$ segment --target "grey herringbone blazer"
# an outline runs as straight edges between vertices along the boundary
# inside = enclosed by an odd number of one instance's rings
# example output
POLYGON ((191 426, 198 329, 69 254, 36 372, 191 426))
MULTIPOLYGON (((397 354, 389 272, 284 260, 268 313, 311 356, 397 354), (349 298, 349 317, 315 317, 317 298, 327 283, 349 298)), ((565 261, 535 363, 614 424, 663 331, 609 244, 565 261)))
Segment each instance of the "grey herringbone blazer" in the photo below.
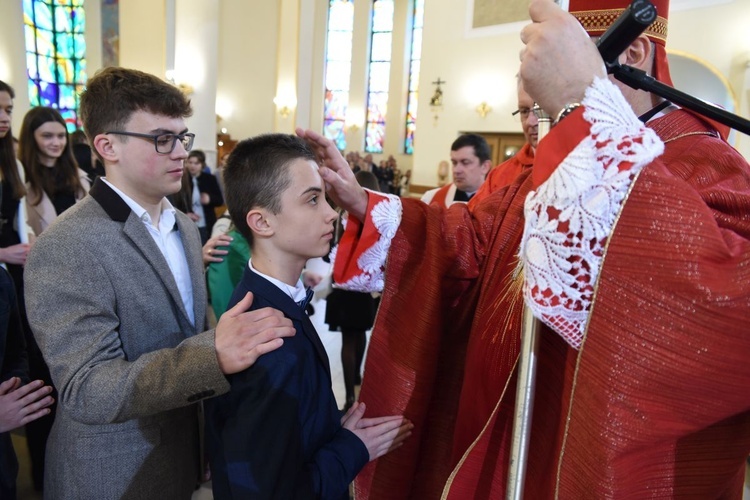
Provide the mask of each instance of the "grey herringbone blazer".
POLYGON ((199 461, 199 400, 228 391, 228 384, 217 364, 213 331, 205 331, 206 296, 199 234, 194 224, 179 211, 176 220, 188 262, 193 289, 195 325, 191 324, 166 261, 142 222, 110 187, 98 180, 87 197, 64 213, 38 238, 29 256, 25 271, 26 304, 30 324, 51 372, 60 400, 47 448, 45 480, 45 499, 189 499, 195 485, 199 461))

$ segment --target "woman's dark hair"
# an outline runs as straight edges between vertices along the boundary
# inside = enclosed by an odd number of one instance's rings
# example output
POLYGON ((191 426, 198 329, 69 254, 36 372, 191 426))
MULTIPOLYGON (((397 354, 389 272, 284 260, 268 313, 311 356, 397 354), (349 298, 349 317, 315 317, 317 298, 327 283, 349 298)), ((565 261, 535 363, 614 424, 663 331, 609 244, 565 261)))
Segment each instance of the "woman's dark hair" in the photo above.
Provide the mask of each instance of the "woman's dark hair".
POLYGON ((52 197, 59 193, 71 193, 77 196, 82 196, 84 192, 79 175, 79 167, 72 153, 72 148, 65 121, 56 109, 45 107, 34 107, 25 115, 19 139, 19 155, 25 169, 27 181, 30 187, 29 194, 30 202, 34 205, 38 205, 41 201, 43 192, 52 197), (66 129, 66 144, 61 155, 57 160, 54 168, 49 168, 42 164, 39 157, 39 148, 33 133, 40 127, 47 122, 58 122, 66 129))
MULTIPOLYGON (((26 193, 25 187, 22 181, 18 171, 14 149, 14 140, 12 130, 8 130, 5 136, 0 139, 0 173, 4 182, 8 182, 12 189, 14 198, 20 200, 26 193)), ((9 94, 12 99, 16 96, 11 86, 0 80, 0 92, 5 92, 9 94)))

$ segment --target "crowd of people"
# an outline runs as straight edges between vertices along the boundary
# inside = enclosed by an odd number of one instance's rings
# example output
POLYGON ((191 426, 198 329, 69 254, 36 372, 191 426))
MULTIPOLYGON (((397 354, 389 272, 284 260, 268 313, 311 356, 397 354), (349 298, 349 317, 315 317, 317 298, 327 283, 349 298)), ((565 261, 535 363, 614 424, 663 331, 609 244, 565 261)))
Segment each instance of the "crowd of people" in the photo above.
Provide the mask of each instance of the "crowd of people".
POLYGON ((345 158, 350 168, 355 174, 360 171, 366 171, 374 174, 378 182, 380 191, 400 196, 407 196, 409 193, 409 187, 411 176, 411 170, 402 171, 398 166, 397 161, 392 155, 376 164, 373 159, 372 154, 368 153, 363 156, 358 151, 350 151, 345 154, 345 158))
MULTIPOLYGON (((350 483, 362 498, 502 498, 508 491, 518 383, 524 308, 541 322, 526 482, 520 485, 527 498, 691 497, 740 498, 750 446, 750 406, 747 398, 750 303, 750 164, 726 142, 723 128, 693 112, 610 80, 592 38, 599 36, 628 3, 618 0, 571 0, 569 14, 549 0, 530 1, 531 24, 522 30, 517 109, 526 143, 516 156, 492 169, 487 142, 475 134, 461 134, 450 147, 454 181, 421 200, 403 196, 411 173, 401 174, 392 156, 375 166, 371 155, 338 152, 334 143, 311 129, 241 140, 213 179, 185 123, 192 109, 183 92, 154 76, 133 69, 107 68, 94 75, 81 96, 81 119, 94 159, 76 161, 64 122, 55 109, 35 108, 24 118, 16 160, 10 128, 14 89, 0 81, 0 262, 0 388, 0 498, 14 498, 17 467, 8 431, 26 424, 29 441, 42 440, 35 480, 48 498, 188 498, 209 469, 215 498, 349 498, 350 483), (329 259, 334 270, 326 323, 341 332, 346 401, 343 412, 332 395, 330 361, 307 312, 319 277, 304 270, 311 259, 329 259), (374 328, 359 400, 355 396, 367 329, 374 328), (540 139, 534 101, 554 119, 550 134, 540 139), (212 303, 218 322, 209 327, 208 304, 212 303), (104 174, 91 179, 99 161, 104 174)), ((668 1, 657 0, 660 18, 624 50, 620 61, 670 84, 665 48, 668 1)))

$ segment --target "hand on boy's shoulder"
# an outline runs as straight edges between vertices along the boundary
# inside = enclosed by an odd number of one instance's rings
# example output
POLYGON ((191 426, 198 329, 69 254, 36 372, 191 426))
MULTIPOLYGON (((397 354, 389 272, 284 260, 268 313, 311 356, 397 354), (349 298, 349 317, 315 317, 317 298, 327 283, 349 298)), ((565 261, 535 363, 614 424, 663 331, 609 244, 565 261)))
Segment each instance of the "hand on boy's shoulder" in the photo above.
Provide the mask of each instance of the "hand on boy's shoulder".
POLYGON ((215 344, 217 357, 220 368, 225 375, 239 372, 253 365, 260 356, 283 346, 283 337, 292 337, 296 331, 290 319, 286 318, 280 311, 269 307, 251 311, 247 311, 253 303, 253 293, 247 293, 243 299, 222 315, 215 330, 215 344))
POLYGON ((365 403, 355 402, 341 419, 341 425, 356 435, 365 445, 368 451, 370 462, 401 446, 406 439, 411 436, 411 432, 414 426, 408 419, 401 415, 370 418, 363 418, 366 408, 365 403))

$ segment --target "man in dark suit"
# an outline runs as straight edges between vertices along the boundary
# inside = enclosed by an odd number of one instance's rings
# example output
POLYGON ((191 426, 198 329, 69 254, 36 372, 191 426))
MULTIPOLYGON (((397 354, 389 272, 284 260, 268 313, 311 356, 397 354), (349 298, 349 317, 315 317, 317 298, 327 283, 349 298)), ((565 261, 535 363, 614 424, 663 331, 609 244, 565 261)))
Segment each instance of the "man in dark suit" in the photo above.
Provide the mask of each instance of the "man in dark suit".
POLYGON ((235 225, 250 243, 252 258, 231 300, 230 306, 251 291, 257 299, 252 307, 268 306, 281 310, 294 324, 298 334, 287 340, 282 348, 262 358, 253 367, 230 376, 231 392, 206 403, 207 441, 212 468, 214 496, 217 500, 236 499, 299 499, 303 498, 348 499, 348 485, 366 463, 399 445, 409 435, 412 425, 400 416, 364 418, 364 404, 355 404, 342 419, 332 391, 329 362, 323 346, 303 307, 313 294, 305 290, 300 275, 307 259, 328 254, 337 213, 326 203, 324 188, 312 150, 301 138, 274 133, 242 141, 231 154, 225 170, 227 200, 235 225))
POLYGON ((140 71, 109 67, 90 80, 81 98, 81 115, 88 138, 105 165, 106 177, 98 179, 87 197, 65 213, 36 240, 25 269, 26 301, 29 320, 59 392, 59 405, 47 448, 44 496, 57 499, 147 498, 190 499, 199 471, 199 401, 229 390, 226 375, 245 369, 266 352, 278 348, 295 331, 280 312, 268 309, 246 312, 253 299, 248 295, 222 317, 215 330, 206 330, 206 295, 199 234, 192 220, 172 207, 165 197, 180 189, 185 158, 194 141, 184 122, 191 112, 189 101, 177 88, 140 71))

